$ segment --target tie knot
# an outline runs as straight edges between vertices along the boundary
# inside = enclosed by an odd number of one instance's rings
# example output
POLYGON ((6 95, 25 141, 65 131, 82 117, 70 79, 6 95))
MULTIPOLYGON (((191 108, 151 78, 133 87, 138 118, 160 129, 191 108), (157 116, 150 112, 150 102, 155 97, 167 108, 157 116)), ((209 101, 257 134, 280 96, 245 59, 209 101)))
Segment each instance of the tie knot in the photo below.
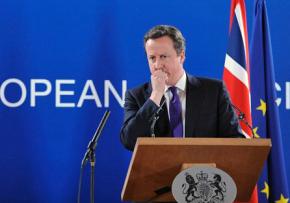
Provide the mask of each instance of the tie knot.
POLYGON ((172 94, 172 97, 171 102, 173 102, 173 104, 176 100, 177 97, 178 99, 177 88, 174 86, 173 86, 169 87, 169 88, 172 94))
POLYGON ((176 95, 177 93, 177 88, 174 86, 169 87, 170 90, 173 95, 176 95))

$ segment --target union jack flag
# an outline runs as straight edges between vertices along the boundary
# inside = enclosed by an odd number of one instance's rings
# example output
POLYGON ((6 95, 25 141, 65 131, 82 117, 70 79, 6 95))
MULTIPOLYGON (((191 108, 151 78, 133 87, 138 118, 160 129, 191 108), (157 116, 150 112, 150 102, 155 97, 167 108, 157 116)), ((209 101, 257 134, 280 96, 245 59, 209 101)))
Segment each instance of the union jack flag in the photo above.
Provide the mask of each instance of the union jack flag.
MULTIPOLYGON (((237 107, 240 111, 244 113, 244 118, 246 122, 250 125, 248 126, 244 122, 240 121, 240 124, 243 131, 244 135, 248 138, 252 137, 252 130, 250 126, 252 126, 251 109, 250 77, 250 65, 249 53, 248 36, 246 14, 246 10, 244 0, 232 0, 231 5, 230 16, 229 39, 225 61, 224 68, 223 79, 228 90, 233 105, 237 107)), ((257 192, 255 187, 250 203, 258 202, 257 192)))
MULTIPOLYGON (((230 24, 229 41, 226 55, 225 59, 223 79, 229 92, 232 103, 237 107, 244 113, 248 123, 251 125, 252 121, 251 118, 250 85, 249 78, 250 80, 249 54, 248 37, 246 15, 245 5, 243 0, 233 0, 231 5, 230 24)), ((241 127, 244 133, 247 137, 251 137, 252 135, 251 129, 244 124, 246 123, 240 122, 241 127)))

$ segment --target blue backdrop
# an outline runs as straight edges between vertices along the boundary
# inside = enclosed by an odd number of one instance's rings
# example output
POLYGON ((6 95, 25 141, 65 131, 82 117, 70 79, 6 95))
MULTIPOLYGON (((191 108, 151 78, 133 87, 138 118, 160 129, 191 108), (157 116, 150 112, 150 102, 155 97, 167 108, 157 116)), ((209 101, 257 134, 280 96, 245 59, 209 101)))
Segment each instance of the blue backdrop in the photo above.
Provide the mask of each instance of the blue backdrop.
MULTIPOLYGON (((152 0, 143 1, 123 0, 52 0, 48 1, 26 0, 0 0, 0 113, 0 202, 76 202, 79 172, 81 159, 104 111, 110 109, 111 115, 100 139, 96 151, 96 202, 120 202, 120 195, 131 155, 120 143, 119 132, 122 121, 124 92, 128 89, 148 80, 149 72, 143 48, 143 35, 148 29, 157 24, 171 24, 181 29, 187 41, 187 47, 185 68, 191 74, 222 79, 222 75, 228 36, 230 1, 202 0, 191 1, 187 0, 156 1, 152 0)), ((290 17, 290 2, 285 0, 267 2, 272 41, 274 61, 276 71, 277 93, 281 100, 279 107, 287 171, 290 170, 289 158, 290 154, 290 76, 289 72, 290 64, 289 58, 290 48, 290 27, 288 21, 290 17)), ((89 168, 86 167, 82 194, 84 202, 88 202, 89 192, 89 168)), ((249 39, 251 39, 253 5, 254 1, 246 0, 248 21, 249 39)), ((290 175, 287 180, 290 184, 290 175)))

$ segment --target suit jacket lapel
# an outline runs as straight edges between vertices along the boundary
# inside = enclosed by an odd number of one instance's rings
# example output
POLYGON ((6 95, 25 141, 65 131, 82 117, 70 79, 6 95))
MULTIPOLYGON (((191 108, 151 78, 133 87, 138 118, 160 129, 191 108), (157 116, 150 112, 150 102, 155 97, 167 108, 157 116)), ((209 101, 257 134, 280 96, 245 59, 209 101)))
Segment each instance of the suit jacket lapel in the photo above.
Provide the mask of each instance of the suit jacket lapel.
POLYGON ((192 76, 188 75, 187 74, 186 94, 186 106, 185 125, 185 137, 192 137, 196 136, 194 132, 195 127, 198 120, 199 112, 200 108, 199 106, 202 101, 201 95, 202 95, 200 91, 201 88, 197 88, 201 85, 198 79, 192 76))

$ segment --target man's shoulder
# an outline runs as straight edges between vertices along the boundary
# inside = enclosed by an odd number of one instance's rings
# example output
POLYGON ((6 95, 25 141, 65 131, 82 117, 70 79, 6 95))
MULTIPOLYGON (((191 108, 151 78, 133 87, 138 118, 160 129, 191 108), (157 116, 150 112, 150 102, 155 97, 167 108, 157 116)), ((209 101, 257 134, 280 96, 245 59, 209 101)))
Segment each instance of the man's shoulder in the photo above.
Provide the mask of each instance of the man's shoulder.
POLYGON ((129 92, 132 94, 137 94, 149 92, 151 89, 151 84, 149 82, 145 82, 147 83, 144 83, 138 86, 128 89, 128 93, 129 92))
POLYGON ((209 88, 207 87, 220 87, 224 84, 223 83, 221 80, 213 78, 203 77, 197 77, 189 75, 188 74, 188 79, 191 84, 195 86, 205 87, 209 88))

